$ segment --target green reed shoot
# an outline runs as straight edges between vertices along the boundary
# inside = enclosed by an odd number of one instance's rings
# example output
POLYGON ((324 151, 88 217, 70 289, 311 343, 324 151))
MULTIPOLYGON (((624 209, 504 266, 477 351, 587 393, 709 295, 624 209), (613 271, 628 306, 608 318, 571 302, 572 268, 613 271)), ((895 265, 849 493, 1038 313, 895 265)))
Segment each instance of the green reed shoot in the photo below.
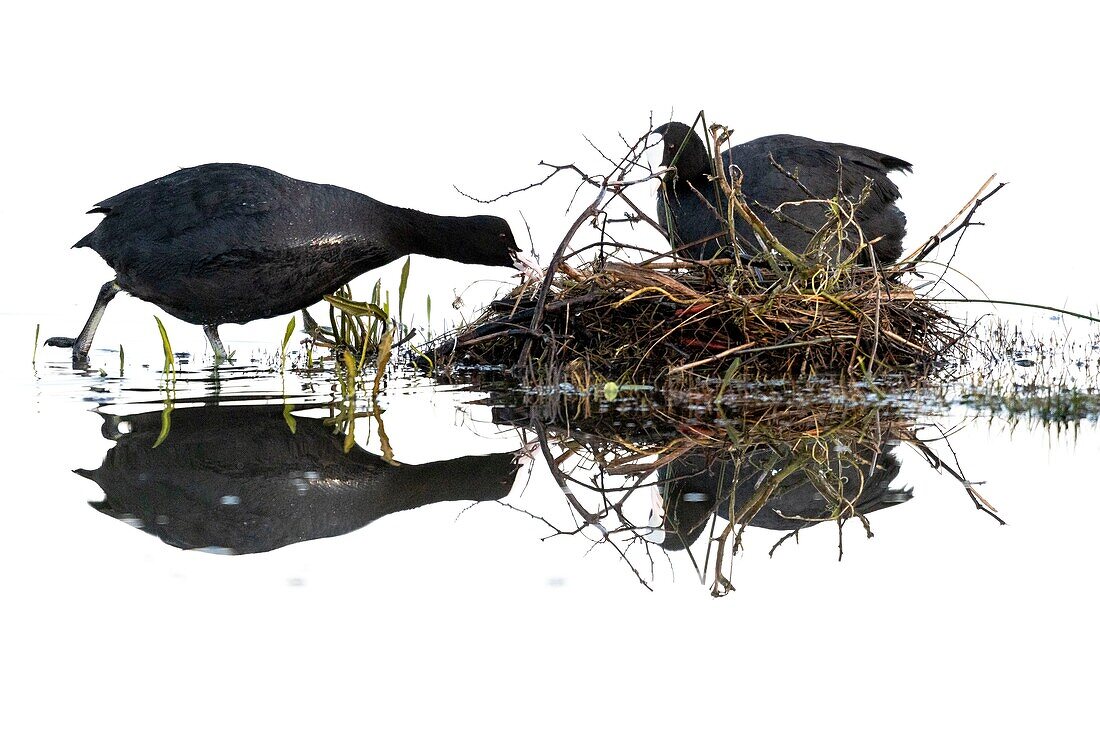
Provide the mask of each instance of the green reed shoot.
POLYGON ((427 333, 427 337, 430 341, 431 337, 431 298, 429 293, 426 297, 426 311, 427 333))
MULTIPOLYGON (((378 279, 373 288, 370 303, 381 308, 381 279, 378 279)), ((378 323, 373 323, 371 329, 370 341, 376 344, 381 335, 378 323)), ((381 329, 385 328, 385 321, 383 320, 381 329)))
POLYGON ((39 341, 40 335, 40 323, 36 325, 33 348, 32 353, 32 364, 33 366, 36 362, 37 346, 39 341))
POLYGON ((120 344, 119 351, 119 376, 122 377, 124 376, 125 361, 125 353, 124 348, 122 344, 120 344))
POLYGON ((398 318, 399 322, 404 323, 403 314, 403 304, 406 292, 411 263, 411 258, 407 257, 402 267, 398 293, 398 318))
POLYGON ((174 353, 172 349, 168 335, 162 322, 158 317, 154 315, 161 339, 164 356, 164 361, 163 372, 167 379, 169 374, 171 374, 171 378, 174 383, 176 374, 174 353))
POLYGON ((281 371, 285 371, 286 358, 287 348, 290 340, 296 327, 296 317, 293 315, 287 325, 281 345, 281 371))
POLYGON ((721 384, 715 399, 716 402, 721 402, 724 395, 740 368, 741 364, 741 357, 735 357, 731 364, 726 370, 721 382, 721 384))
POLYGON ((383 329, 387 318, 386 312, 376 304, 352 300, 348 291, 342 290, 339 294, 325 297, 330 306, 330 317, 338 346, 351 350, 362 358, 369 350, 377 345, 377 321, 368 326, 363 323, 363 318, 367 316, 383 323, 383 329))

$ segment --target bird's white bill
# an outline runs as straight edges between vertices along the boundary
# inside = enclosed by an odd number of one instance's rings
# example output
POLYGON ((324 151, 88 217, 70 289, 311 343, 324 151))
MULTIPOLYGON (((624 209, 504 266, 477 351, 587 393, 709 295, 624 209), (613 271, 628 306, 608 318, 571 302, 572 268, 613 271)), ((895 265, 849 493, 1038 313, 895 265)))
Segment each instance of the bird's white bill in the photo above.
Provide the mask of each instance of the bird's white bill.
POLYGON ((658 171, 662 165, 664 146, 663 135, 658 133, 651 133, 648 137, 645 144, 645 158, 651 171, 658 171))
POLYGON ((529 255, 521 251, 512 253, 512 257, 517 269, 523 273, 534 282, 541 281, 543 273, 541 266, 529 255))

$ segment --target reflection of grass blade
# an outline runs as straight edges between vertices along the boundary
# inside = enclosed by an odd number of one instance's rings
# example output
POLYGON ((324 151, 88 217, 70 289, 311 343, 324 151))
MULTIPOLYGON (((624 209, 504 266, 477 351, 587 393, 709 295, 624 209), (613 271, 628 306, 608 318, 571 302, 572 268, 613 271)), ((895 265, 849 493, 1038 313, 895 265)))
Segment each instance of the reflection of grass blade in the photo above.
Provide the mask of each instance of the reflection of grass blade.
POLYGON ((292 414, 292 405, 289 403, 284 403, 282 415, 292 434, 296 434, 296 419, 292 414))
POLYGON ((155 442, 152 447, 155 448, 162 444, 169 434, 171 426, 171 415, 174 405, 173 401, 170 396, 166 396, 165 406, 161 414, 161 421, 162 423, 160 432, 155 442))
POLYGON ((376 367, 376 371, 372 391, 372 399, 376 400, 380 389, 381 380, 390 359, 393 340, 394 329, 391 328, 386 330, 382 337, 378 346, 378 353, 376 367))
POLYGON ((285 366, 287 346, 296 326, 296 317, 293 315, 289 322, 288 322, 281 346, 281 370, 285 372, 285 366))
POLYGON ((373 415, 377 424, 378 429, 378 433, 383 460, 392 465, 401 465, 393 457, 393 452, 391 444, 385 429, 384 423, 382 419, 382 411, 377 402, 375 402, 373 415))
POLYGON ((341 356, 346 372, 345 378, 342 382, 342 387, 345 404, 341 408, 342 418, 346 418, 345 427, 346 425, 343 447, 344 453, 348 453, 355 444, 354 433, 356 409, 355 404, 356 382, 358 371, 358 366, 355 359, 346 348, 341 356))
POLYGON ((349 453, 355 444, 354 435, 354 426, 355 424, 354 417, 347 422, 348 429, 345 435, 343 446, 343 451, 345 454, 349 453))
POLYGON ((344 350, 342 354, 342 358, 346 371, 346 375, 344 383, 346 395, 350 397, 354 395, 355 389, 355 382, 357 377, 358 367, 356 361, 349 351, 344 350))

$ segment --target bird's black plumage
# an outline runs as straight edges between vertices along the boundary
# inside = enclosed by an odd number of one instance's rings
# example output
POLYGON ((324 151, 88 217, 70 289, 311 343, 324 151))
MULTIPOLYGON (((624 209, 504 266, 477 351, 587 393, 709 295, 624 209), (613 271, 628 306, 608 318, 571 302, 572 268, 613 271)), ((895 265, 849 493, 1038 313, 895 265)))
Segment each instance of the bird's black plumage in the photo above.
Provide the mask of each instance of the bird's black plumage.
MULTIPOLYGON (((781 243, 797 252, 804 252, 815 234, 826 221, 826 207, 818 202, 784 207, 779 216, 774 211, 780 204, 811 199, 831 200, 839 193, 857 202, 865 185, 870 181, 870 195, 857 210, 856 219, 865 241, 872 243, 877 263, 889 263, 900 257, 907 218, 895 203, 901 195, 887 173, 894 171, 911 171, 911 165, 904 160, 859 147, 784 134, 762 137, 730 148, 721 154, 725 167, 734 166, 743 174, 742 191, 749 205, 781 243)), ((709 259, 731 244, 725 220, 728 208, 711 177, 714 168, 703 142, 689 126, 673 121, 654 130, 663 137, 662 164, 674 168, 666 174, 657 201, 659 221, 670 230, 673 246, 692 259, 709 259)), ((735 232, 744 252, 759 251, 758 241, 747 221, 735 216, 735 232)), ((858 243, 858 233, 850 226, 846 237, 858 243)), ((852 254, 851 245, 845 245, 843 255, 852 254)), ((869 255, 861 253, 861 262, 869 263, 869 255)))
POLYGON ((105 286, 87 327, 73 346, 75 358, 85 356, 103 308, 119 289, 153 303, 178 318, 214 329, 221 323, 239 323, 284 314, 311 305, 364 272, 410 254, 420 254, 472 264, 511 266, 516 244, 506 220, 492 216, 454 217, 433 215, 388 205, 345 188, 301 181, 261 167, 239 164, 209 164, 181 170, 122 192, 97 204, 90 212, 106 215, 96 228, 74 246, 94 249, 117 273, 113 289, 105 286))

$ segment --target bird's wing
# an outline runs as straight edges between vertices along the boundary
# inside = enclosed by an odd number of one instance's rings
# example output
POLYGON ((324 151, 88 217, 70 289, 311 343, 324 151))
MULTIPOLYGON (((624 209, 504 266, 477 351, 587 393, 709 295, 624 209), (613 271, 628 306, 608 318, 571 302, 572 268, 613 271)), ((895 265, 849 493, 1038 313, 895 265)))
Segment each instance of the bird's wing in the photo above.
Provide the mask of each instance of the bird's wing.
POLYGON ((774 182, 777 188, 785 190, 796 184, 781 181, 775 175, 785 176, 780 170, 797 176, 802 184, 816 196, 829 198, 836 194, 839 182, 848 196, 857 196, 868 178, 874 182, 873 196, 887 204, 901 197, 897 187, 886 174, 896 170, 911 171, 911 165, 906 161, 867 149, 839 143, 829 143, 792 135, 774 135, 752 141, 733 149, 741 152, 737 157, 743 159, 747 177, 750 171, 774 182), (838 179, 838 162, 844 178, 838 179))
POLYGON ((197 227, 208 227, 222 219, 256 215, 272 211, 278 208, 281 190, 290 185, 293 180, 267 169, 237 164, 210 164, 181 170, 130 189, 97 203, 89 213, 102 213, 119 224, 124 223, 131 235, 142 231, 149 239, 171 239, 197 227))

